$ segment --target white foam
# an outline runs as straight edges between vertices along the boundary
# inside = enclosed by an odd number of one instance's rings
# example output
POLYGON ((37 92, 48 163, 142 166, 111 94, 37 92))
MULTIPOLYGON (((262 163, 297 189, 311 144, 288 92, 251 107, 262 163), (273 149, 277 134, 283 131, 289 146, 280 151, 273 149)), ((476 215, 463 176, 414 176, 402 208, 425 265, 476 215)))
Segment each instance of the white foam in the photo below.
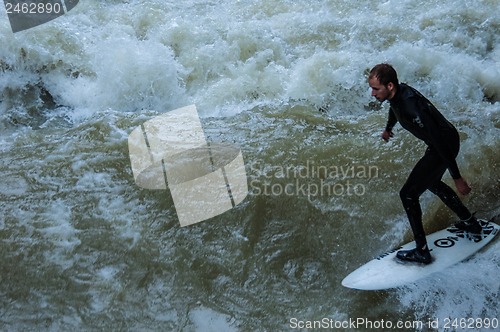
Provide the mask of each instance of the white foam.
POLYGON ((5 197, 10 198, 23 195, 27 193, 29 189, 29 185, 26 180, 22 177, 14 175, 14 176, 5 175, 2 177, 0 177, 0 195, 4 195, 5 197))
POLYGON ((234 319, 229 316, 215 311, 209 308, 203 307, 198 307, 189 311, 189 316, 190 320, 194 326, 195 331, 204 332, 218 332, 223 331, 227 332, 238 331, 235 325, 234 319))
POLYGON ((498 303, 497 299, 500 282, 497 277, 499 271, 500 259, 499 251, 500 247, 499 242, 494 242, 485 249, 467 261, 458 264, 442 272, 402 289, 399 295, 401 304, 406 308, 411 308, 415 313, 416 318, 423 320, 428 317, 432 319, 439 318, 441 322, 446 317, 458 318, 471 317, 476 318, 485 317, 494 318, 498 316, 498 303))
POLYGON ((37 231, 42 234, 44 241, 48 242, 50 250, 43 253, 46 260, 58 265, 64 270, 69 268, 75 263, 73 255, 75 248, 82 243, 78 237, 79 231, 72 225, 71 210, 67 203, 61 200, 56 200, 50 204, 42 215, 38 223, 37 231))
POLYGON ((154 109, 160 111, 166 111, 181 105, 185 102, 184 93, 177 73, 178 69, 170 50, 161 44, 150 41, 136 41, 128 39, 114 39, 97 43, 92 55, 95 59, 95 77, 82 76, 70 82, 70 87, 66 86, 67 90, 61 90, 59 94, 63 102, 72 106, 102 109, 109 108, 124 111, 147 109, 154 109))
POLYGON ((446 104, 453 110, 460 104, 482 103, 483 92, 496 100, 500 94, 498 57, 493 56, 498 52, 494 31, 495 22, 490 16, 492 4, 470 7, 466 1, 443 3, 428 11, 423 11, 420 3, 386 3, 365 5, 313 3, 305 7, 294 3, 273 3, 270 8, 238 3, 229 3, 218 6, 184 3, 173 6, 153 1, 144 7, 140 2, 109 5, 109 10, 105 11, 89 4, 79 4, 70 21, 66 18, 7 39, 0 55, 9 64, 18 64, 33 69, 43 66, 56 66, 56 70, 42 74, 44 81, 62 105, 95 110, 131 110, 152 109, 163 112, 195 101, 203 113, 229 115, 259 105, 279 105, 282 101, 305 99, 316 105, 331 102, 343 110, 359 109, 364 102, 360 100, 366 85, 363 71, 377 62, 388 61, 394 63, 403 79, 415 84, 436 99, 438 104, 446 104), (375 35, 368 25, 359 22, 377 21, 381 30, 375 35), (448 24, 458 24, 459 33, 450 37, 448 24), (80 73, 76 80, 68 75, 68 70, 80 73), (28 56, 24 58, 18 53, 22 47, 28 56), (468 33, 466 25, 475 30, 475 34, 468 33), (402 17, 413 18, 401 22, 402 17), (287 22, 295 22, 292 29, 287 22))

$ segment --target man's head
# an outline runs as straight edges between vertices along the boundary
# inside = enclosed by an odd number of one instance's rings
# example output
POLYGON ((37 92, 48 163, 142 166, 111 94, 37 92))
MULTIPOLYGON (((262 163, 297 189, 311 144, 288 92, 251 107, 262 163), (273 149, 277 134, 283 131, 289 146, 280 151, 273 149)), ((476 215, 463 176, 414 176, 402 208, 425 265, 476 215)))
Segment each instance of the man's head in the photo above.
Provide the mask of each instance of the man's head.
POLYGON ((391 65, 383 63, 384 64, 379 64, 373 67, 370 72, 368 82, 369 80, 369 85, 372 89, 372 94, 378 101, 382 102, 386 100, 391 100, 394 96, 396 92, 399 83, 396 71, 394 69, 391 65))

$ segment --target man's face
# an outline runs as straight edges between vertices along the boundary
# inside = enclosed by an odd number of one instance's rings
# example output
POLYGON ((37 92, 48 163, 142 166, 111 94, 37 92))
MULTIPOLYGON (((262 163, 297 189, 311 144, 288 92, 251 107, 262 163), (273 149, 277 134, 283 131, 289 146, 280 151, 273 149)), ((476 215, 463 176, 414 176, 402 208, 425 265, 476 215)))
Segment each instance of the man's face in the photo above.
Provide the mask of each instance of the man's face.
POLYGON ((386 100, 390 100, 394 96, 395 92, 393 83, 390 83, 386 86, 382 85, 379 81, 377 77, 373 77, 369 79, 369 85, 372 90, 372 91, 371 95, 377 99, 378 101, 383 102, 386 100))

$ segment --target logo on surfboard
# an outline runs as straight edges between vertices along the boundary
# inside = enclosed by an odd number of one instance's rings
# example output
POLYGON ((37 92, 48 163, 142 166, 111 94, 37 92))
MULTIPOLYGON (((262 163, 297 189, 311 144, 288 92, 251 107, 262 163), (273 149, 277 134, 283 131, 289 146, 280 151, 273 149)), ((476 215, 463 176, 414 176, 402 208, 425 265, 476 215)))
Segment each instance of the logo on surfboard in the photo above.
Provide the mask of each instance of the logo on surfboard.
POLYGON ((434 243, 437 247, 444 248, 448 248, 454 246, 456 241, 460 239, 466 239, 470 241, 477 243, 481 241, 487 237, 491 235, 495 235, 498 231, 494 226, 490 225, 486 222, 481 220, 480 222, 482 227, 482 231, 480 234, 470 233, 452 226, 446 230, 454 235, 453 236, 449 236, 445 238, 437 239, 434 243))

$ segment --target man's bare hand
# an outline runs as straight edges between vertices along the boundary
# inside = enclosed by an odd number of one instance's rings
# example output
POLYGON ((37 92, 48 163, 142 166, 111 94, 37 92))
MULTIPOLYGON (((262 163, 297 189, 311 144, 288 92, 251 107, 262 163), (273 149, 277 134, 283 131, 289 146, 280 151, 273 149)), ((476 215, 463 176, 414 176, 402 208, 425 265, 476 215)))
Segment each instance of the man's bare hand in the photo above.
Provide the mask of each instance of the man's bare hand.
POLYGON ((388 142, 390 138, 394 136, 392 132, 393 131, 390 131, 384 130, 381 136, 384 141, 387 142, 388 142))
POLYGON ((472 189, 471 188, 464 178, 460 177, 462 178, 456 179, 454 180, 455 184, 456 187, 458 192, 463 195, 466 195, 470 193, 472 189))

